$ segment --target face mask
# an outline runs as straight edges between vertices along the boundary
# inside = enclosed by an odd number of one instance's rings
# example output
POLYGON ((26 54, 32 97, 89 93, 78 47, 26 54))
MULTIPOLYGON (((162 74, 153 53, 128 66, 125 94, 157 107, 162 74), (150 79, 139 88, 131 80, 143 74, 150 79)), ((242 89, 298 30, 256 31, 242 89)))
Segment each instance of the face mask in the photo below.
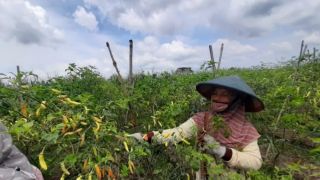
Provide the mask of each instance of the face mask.
POLYGON ((214 112, 221 112, 227 109, 228 108, 228 104, 224 103, 216 102, 212 102, 211 106, 211 110, 214 112))

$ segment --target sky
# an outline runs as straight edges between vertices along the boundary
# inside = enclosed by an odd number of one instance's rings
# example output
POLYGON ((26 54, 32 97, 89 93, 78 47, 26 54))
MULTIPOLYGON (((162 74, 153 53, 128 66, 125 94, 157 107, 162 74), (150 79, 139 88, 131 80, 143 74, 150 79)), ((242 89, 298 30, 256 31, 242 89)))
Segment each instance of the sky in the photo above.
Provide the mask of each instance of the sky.
POLYGON ((172 71, 179 67, 191 67, 194 71, 198 71, 201 65, 210 58, 208 45, 212 45, 214 58, 218 60, 221 43, 224 43, 224 50, 221 64, 221 68, 240 67, 251 67, 263 64, 275 64, 299 55, 301 40, 304 40, 310 50, 314 47, 319 49, 320 41, 320 1, 316 0, 226 0, 222 1, 214 0, 72 0, 0 0, 0 73, 8 74, 15 71, 18 64, 22 71, 31 71, 43 78, 66 74, 65 70, 71 62, 81 66, 95 66, 104 77, 108 77, 116 73, 105 44, 109 42, 120 72, 124 76, 128 75, 129 53, 129 39, 133 40, 133 73, 172 71))

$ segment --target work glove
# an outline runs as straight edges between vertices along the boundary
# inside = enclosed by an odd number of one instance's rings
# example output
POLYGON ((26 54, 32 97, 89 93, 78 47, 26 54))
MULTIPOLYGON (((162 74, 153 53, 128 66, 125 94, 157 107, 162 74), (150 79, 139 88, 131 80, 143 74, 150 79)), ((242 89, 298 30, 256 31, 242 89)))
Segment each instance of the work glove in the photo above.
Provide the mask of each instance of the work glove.
POLYGON ((205 134, 203 139, 204 141, 204 146, 200 149, 207 153, 213 155, 218 156, 216 157, 221 158, 225 155, 226 151, 226 147, 225 146, 221 146, 219 142, 218 142, 211 136, 207 134, 205 134))
POLYGON ((128 135, 128 137, 132 137, 139 141, 144 141, 143 136, 139 131, 138 133, 136 133, 128 135))

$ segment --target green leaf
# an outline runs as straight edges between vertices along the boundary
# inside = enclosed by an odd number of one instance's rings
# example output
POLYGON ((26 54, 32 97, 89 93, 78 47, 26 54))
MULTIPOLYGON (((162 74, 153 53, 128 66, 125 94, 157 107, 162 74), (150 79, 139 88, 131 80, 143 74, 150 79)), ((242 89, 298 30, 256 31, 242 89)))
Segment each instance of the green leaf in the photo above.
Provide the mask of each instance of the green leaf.
POLYGON ((67 155, 64 159, 65 164, 69 166, 74 166, 76 164, 77 160, 77 155, 75 154, 71 154, 67 155))

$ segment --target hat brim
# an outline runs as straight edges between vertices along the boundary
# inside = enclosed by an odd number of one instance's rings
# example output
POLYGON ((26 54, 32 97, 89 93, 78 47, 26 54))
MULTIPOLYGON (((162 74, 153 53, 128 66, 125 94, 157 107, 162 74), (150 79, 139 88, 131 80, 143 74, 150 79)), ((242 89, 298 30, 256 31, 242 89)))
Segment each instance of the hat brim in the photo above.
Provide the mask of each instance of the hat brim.
POLYGON ((264 105, 262 101, 257 97, 252 95, 253 94, 247 94, 249 93, 231 87, 225 86, 219 84, 205 83, 200 83, 196 86, 196 90, 204 97, 209 100, 211 99, 212 92, 217 88, 222 88, 237 92, 246 95, 245 102, 245 111, 248 112, 258 112, 264 109, 264 105))

